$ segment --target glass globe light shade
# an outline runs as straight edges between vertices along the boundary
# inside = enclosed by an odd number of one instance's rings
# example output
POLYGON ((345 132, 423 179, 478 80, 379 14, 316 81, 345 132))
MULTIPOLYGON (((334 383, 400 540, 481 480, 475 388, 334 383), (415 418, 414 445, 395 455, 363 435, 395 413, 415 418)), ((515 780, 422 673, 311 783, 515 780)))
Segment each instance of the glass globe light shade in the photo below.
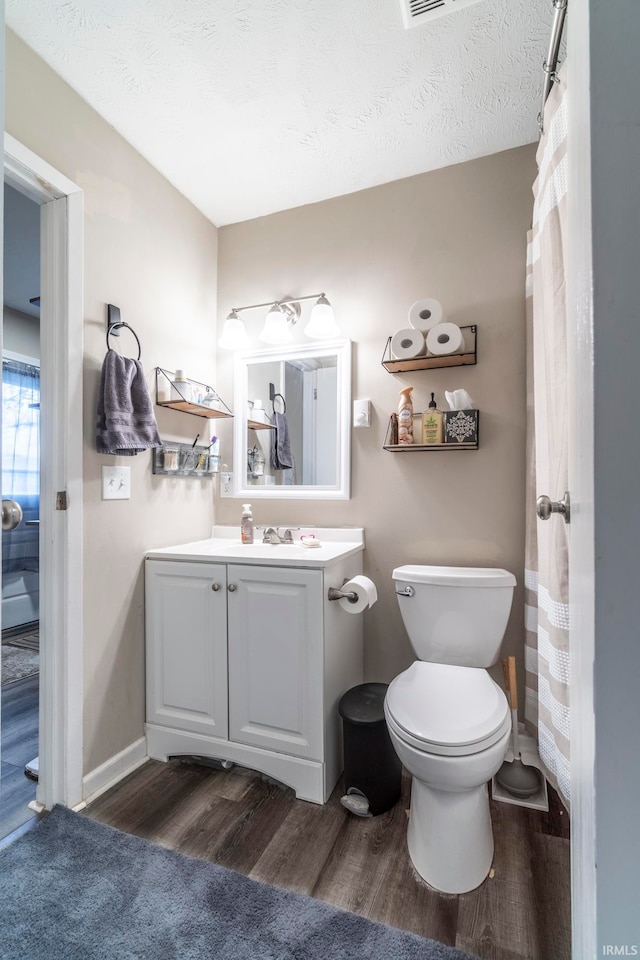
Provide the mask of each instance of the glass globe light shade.
POLYGON ((270 309, 265 319, 264 327, 258 337, 264 342, 277 345, 291 342, 293 338, 286 314, 279 306, 278 304, 274 304, 270 309))
POLYGON ((310 319, 306 326, 304 331, 307 336, 316 339, 328 339, 335 338, 340 336, 340 330, 336 322, 332 306, 324 295, 319 297, 312 309, 310 319))
POLYGON ((227 350, 237 350, 248 349, 250 345, 250 341, 243 322, 234 310, 228 316, 225 321, 222 334, 218 342, 219 348, 227 350))

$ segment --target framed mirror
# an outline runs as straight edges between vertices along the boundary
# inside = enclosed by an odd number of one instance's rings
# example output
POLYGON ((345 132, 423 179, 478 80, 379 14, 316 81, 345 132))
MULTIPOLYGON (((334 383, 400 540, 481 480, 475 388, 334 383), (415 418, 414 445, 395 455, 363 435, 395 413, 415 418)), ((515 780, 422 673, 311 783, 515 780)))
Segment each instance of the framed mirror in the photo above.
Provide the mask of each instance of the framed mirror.
POLYGON ((351 342, 346 340, 326 343, 301 344, 236 355, 234 371, 234 496, 251 499, 350 499, 351 342))

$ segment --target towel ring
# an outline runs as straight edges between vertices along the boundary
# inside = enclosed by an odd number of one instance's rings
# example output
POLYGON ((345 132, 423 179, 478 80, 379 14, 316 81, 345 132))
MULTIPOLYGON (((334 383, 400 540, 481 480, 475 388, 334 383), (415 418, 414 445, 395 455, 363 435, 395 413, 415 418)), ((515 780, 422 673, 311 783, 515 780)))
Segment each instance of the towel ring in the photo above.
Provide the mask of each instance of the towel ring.
POLYGON ((141 345, 138 337, 132 327, 127 323, 121 320, 120 308, 112 304, 107 304, 107 328, 106 339, 107 349, 110 349, 109 337, 112 333, 115 336, 120 336, 120 329, 125 328, 129 329, 136 341, 138 348, 138 356, 137 360, 140 361, 141 357, 141 345))
POLYGON ((279 398, 282 402, 283 409, 281 413, 286 414, 286 402, 282 394, 278 393, 275 393, 272 399, 272 407, 274 415, 275 413, 275 400, 279 398))
POLYGON ((140 361, 141 357, 141 345, 138 336, 130 325, 125 322, 122 321, 113 323, 109 326, 106 337, 107 348, 110 349, 109 338, 111 334, 118 336, 120 335, 119 331, 121 328, 125 328, 129 329, 136 341, 138 348, 138 355, 137 360, 140 361))
POLYGON ((275 416, 275 401, 277 397, 282 401, 283 409, 283 414, 286 414, 286 402, 283 395, 275 392, 275 385, 270 382, 269 385, 269 399, 272 403, 272 412, 275 416))

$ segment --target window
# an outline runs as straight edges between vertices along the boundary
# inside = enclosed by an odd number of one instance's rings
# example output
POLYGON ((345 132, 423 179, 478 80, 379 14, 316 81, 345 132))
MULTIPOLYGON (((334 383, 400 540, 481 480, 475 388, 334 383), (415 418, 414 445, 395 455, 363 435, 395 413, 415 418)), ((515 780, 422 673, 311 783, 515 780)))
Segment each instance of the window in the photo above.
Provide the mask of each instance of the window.
POLYGON ((40 371, 38 366, 5 358, 3 362, 2 407, 2 497, 12 497, 39 496, 39 437, 40 371))

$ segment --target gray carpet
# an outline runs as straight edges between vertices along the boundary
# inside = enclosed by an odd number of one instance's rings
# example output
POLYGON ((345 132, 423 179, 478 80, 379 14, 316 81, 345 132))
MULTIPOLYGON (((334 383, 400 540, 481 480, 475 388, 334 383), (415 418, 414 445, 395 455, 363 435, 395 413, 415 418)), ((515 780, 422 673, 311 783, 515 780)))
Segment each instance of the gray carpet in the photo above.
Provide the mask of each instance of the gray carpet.
POLYGON ((3 631, 1 652, 2 662, 1 682, 3 686, 8 683, 31 676, 39 672, 39 636, 38 621, 29 624, 3 631))
POLYGON ((9 643, 3 643, 1 648, 2 664, 2 673, 1 680, 2 686, 7 684, 39 673, 39 653, 30 649, 22 648, 9 643))
POLYGON ((0 852, 0 957, 4 960, 168 960, 444 960, 470 960, 465 953, 330 907, 319 901, 248 879, 223 867, 184 856, 104 826, 85 817, 57 807, 33 829, 0 852))

